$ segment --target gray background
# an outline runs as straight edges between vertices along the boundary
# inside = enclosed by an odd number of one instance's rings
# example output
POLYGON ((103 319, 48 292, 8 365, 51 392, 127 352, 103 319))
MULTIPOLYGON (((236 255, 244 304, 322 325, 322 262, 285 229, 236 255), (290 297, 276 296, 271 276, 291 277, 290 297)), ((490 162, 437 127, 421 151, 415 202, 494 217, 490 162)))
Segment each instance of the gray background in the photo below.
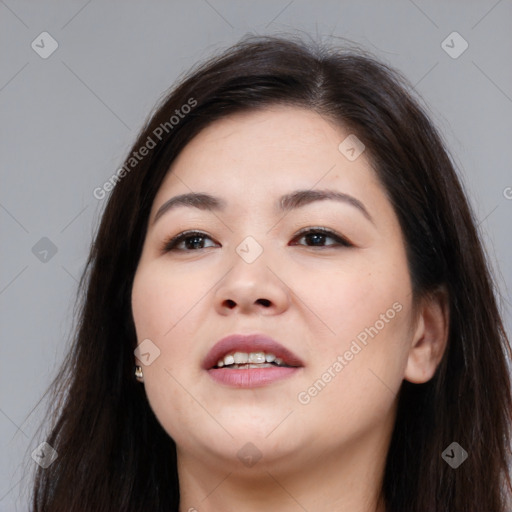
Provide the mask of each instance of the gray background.
MULTIPOLYGON (((44 438, 36 432, 45 403, 38 403, 65 354, 71 329, 72 309, 77 285, 105 200, 94 199, 93 190, 103 184, 118 168, 155 102, 191 64, 234 42, 248 32, 263 34, 302 31, 324 39, 331 35, 352 39, 404 73, 429 105, 432 118, 446 138, 480 223, 479 227, 502 294, 502 304, 508 333, 512 324, 510 301, 512 246, 510 224, 512 205, 512 160, 512 4, 511 0, 451 1, 329 1, 315 3, 297 0, 261 1, 193 0, 189 2, 98 1, 38 2, 0 0, 0 138, 1 154, 0 227, 2 236, 0 278, 1 347, 0 394, 0 511, 28 510, 26 498, 30 480, 29 470, 35 466, 29 455, 44 438), (454 60, 440 45, 455 30, 470 44, 467 50, 454 60), (44 60, 30 46, 46 30, 60 45, 51 56, 44 60), (58 248, 55 255, 38 253, 34 246, 45 236, 58 248)), ((448 42, 457 51, 460 41, 448 42)))

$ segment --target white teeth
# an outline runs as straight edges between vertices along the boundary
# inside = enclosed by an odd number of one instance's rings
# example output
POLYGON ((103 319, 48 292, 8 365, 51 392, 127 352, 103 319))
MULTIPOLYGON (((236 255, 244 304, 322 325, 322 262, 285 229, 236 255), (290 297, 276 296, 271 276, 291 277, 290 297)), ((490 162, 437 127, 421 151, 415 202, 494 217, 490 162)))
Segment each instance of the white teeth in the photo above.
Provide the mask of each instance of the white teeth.
POLYGON ((239 352, 235 352, 234 355, 234 360, 235 364, 243 364, 248 363, 249 359, 249 357, 247 353, 239 352))
POLYGON ((256 353, 250 353, 248 357, 248 362, 251 363, 265 363, 266 359, 265 354, 264 352, 258 352, 256 353))
POLYGON ((243 352, 236 352, 228 355, 221 359, 217 362, 217 367, 221 368, 227 366, 237 369, 240 365, 244 368, 255 368, 272 367, 276 365, 283 365, 283 360, 270 353, 258 352, 247 353, 243 352))
POLYGON ((229 367, 232 369, 240 369, 261 368, 271 368, 275 366, 269 363, 264 363, 266 364, 240 364, 242 365, 235 364, 229 367))

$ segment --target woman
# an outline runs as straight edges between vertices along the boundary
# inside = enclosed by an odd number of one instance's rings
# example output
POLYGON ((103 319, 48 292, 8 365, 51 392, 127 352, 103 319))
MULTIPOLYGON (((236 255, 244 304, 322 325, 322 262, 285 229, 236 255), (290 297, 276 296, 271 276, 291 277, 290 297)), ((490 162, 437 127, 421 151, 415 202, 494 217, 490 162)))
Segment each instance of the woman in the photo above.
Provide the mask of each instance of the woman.
POLYGON ((439 135, 397 73, 363 52, 345 52, 278 37, 250 37, 191 71, 162 103, 141 132, 124 165, 95 195, 111 192, 82 280, 83 301, 76 340, 53 388, 62 399, 47 441, 59 454, 53 463, 36 475, 32 508, 38 511, 214 511, 243 510, 387 512, 506 511, 510 503, 509 459, 512 400, 505 356, 511 352, 496 303, 493 284, 465 195, 439 135))

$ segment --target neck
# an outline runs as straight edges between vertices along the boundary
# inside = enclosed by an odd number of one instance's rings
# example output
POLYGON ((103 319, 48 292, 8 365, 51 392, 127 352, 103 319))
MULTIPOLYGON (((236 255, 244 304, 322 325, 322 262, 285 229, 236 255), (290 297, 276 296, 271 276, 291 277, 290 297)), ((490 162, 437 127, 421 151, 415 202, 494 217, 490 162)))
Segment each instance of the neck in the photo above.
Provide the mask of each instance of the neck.
POLYGON ((363 437, 349 449, 332 450, 328 453, 317 454, 314 458, 303 452, 276 459, 263 458, 252 467, 244 467, 239 460, 228 460, 178 451, 178 469, 180 485, 180 512, 215 512, 233 510, 252 512, 264 510, 287 512, 296 512, 300 510, 320 512, 386 512, 380 496, 386 455, 388 438, 378 437, 373 440, 363 437))

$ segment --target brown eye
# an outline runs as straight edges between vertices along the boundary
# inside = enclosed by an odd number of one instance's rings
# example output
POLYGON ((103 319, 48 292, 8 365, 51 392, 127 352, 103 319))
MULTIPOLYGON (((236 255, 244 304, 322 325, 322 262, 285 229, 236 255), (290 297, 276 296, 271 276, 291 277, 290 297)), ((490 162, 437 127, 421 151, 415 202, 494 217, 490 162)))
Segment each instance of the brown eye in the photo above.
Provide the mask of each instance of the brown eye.
MULTIPOLYGON (((345 238, 332 231, 325 228, 308 228, 299 232, 299 236, 295 238, 295 240, 303 238, 312 243, 307 247, 319 247, 319 248, 340 246, 353 247, 353 245, 345 238), (324 245, 326 239, 330 239, 336 242, 324 245)), ((305 245, 303 244, 293 244, 296 245, 305 245)))
MULTIPOLYGON (((319 227, 317 228, 307 228, 299 232, 294 240, 306 239, 306 244, 300 244, 294 243, 291 245, 304 245, 307 247, 312 247, 325 248, 341 246, 346 247, 353 247, 353 245, 344 237, 328 229, 319 227), (326 243, 330 238, 335 243, 326 243)), ((191 252, 215 246, 213 245, 205 246, 205 240, 213 241, 209 236, 202 232, 196 231, 187 231, 179 234, 166 241, 162 247, 162 253, 174 251, 191 252)))
POLYGON ((162 248, 162 252, 179 251, 192 251, 205 248, 204 243, 205 240, 211 240, 211 238, 204 233, 196 231, 190 231, 188 232, 184 232, 179 234, 165 242, 162 248))

